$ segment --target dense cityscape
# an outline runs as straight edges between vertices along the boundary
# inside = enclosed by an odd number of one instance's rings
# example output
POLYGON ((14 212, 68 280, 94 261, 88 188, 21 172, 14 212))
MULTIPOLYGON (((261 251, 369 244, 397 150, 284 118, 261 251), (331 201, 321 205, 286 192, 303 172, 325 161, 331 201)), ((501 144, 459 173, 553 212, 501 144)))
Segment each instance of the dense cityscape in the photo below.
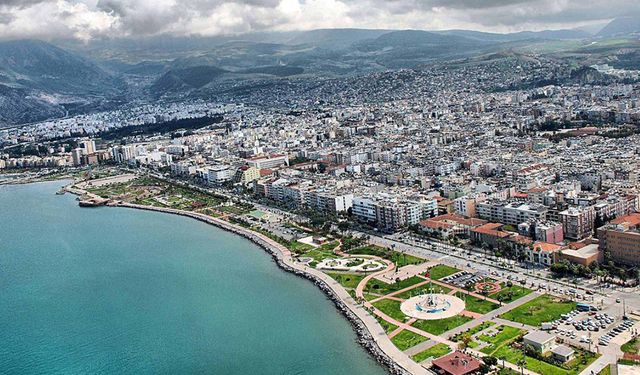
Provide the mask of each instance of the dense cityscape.
POLYGON ((640 375, 640 5, 637 1, 519 0, 491 1, 439 0, 214 0, 184 1, 114 0, 40 0, 0 2, 0 342, 0 374, 70 374, 539 375, 640 375))
POLYGON ((639 71, 615 71, 604 65, 587 69, 611 77, 609 83, 586 84, 569 79, 571 68, 543 58, 512 56, 487 63, 374 73, 364 76, 309 81, 305 79, 253 92, 241 101, 228 98, 215 102, 196 100, 135 107, 52 120, 0 131, 0 166, 8 182, 77 175, 72 191, 84 196, 83 205, 143 205, 209 215, 265 235, 285 247, 295 265, 323 270, 350 292, 349 304, 364 306, 402 355, 381 348, 395 363, 395 371, 459 374, 490 371, 565 374, 594 374, 618 360, 627 365, 637 359, 633 323, 640 301, 637 297, 640 254, 640 87, 635 81, 639 71), (439 320, 423 320, 405 309, 405 300, 422 299, 416 306, 438 306, 438 295, 454 295, 466 301, 458 314, 439 320), (423 365, 417 371, 401 355, 423 365), (531 85, 544 79, 562 84, 531 85), (540 316, 523 314, 522 310, 539 310, 540 316), (172 184, 192 193, 175 193, 172 184))

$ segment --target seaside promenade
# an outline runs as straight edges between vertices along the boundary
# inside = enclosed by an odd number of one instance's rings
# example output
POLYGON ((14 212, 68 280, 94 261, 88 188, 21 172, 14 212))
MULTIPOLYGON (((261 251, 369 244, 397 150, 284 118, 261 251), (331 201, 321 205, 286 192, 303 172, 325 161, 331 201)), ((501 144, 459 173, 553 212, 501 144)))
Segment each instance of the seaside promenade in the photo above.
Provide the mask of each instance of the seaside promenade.
POLYGON ((377 356, 387 357, 387 365, 394 374, 401 374, 428 375, 433 374, 419 364, 415 363, 409 356, 401 351, 394 345, 378 322, 362 305, 358 304, 340 284, 328 275, 320 271, 302 264, 295 262, 289 249, 268 237, 264 235, 238 225, 213 217, 204 214, 174 209, 149 206, 126 203, 117 203, 110 206, 123 207, 169 213, 193 218, 210 224, 244 237, 259 245, 271 253, 282 267, 291 271, 303 274, 313 280, 326 286, 341 305, 348 309, 352 318, 357 326, 366 330, 369 335, 365 339, 369 339, 378 350, 377 356))

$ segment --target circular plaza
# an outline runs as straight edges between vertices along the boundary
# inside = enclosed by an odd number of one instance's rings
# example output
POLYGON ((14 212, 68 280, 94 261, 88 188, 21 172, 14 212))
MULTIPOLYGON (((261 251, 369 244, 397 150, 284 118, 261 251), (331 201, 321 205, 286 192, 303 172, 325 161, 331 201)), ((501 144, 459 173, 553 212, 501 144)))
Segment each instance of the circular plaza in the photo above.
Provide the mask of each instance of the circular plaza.
POLYGON ((461 313, 465 308, 465 304, 463 300, 452 295, 444 294, 424 294, 405 300, 400 307, 401 311, 406 315, 413 318, 424 320, 436 320, 453 317, 461 313))
POLYGON ((382 262, 375 259, 371 259, 355 257, 348 258, 329 258, 325 259, 316 265, 317 269, 337 271, 360 272, 372 272, 384 269, 387 266, 382 262))

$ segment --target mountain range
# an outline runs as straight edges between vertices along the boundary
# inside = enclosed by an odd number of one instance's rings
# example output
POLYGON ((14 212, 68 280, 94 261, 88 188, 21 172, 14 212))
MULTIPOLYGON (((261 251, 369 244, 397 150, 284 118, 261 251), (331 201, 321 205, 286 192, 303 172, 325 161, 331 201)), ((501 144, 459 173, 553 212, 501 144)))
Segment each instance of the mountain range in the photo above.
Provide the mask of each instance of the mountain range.
POLYGON ((640 20, 630 17, 614 19, 595 35, 581 30, 552 30, 504 34, 462 30, 429 31, 413 30, 327 29, 304 31, 255 33, 232 36, 200 37, 179 37, 163 36, 135 39, 101 39, 83 43, 71 40, 61 40, 50 43, 31 40, 0 42, 0 127, 90 111, 112 108, 132 100, 143 101, 197 95, 214 95, 221 83, 257 79, 289 79, 351 75, 391 69, 407 68, 503 52, 558 54, 559 58, 582 59, 584 63, 607 62, 632 67, 639 51, 640 20))

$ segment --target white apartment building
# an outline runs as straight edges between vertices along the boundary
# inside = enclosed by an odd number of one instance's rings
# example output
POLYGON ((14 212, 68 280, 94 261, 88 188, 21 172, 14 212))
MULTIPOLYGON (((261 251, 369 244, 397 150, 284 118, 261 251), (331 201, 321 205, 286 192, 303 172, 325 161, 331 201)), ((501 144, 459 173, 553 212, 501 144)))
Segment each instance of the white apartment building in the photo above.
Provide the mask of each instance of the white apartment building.
POLYGON ((273 168, 285 165, 289 166, 289 160, 288 155, 272 155, 268 156, 258 157, 252 158, 247 160, 247 164, 251 167, 256 167, 254 168, 260 169, 273 168))
POLYGON ((211 184, 221 184, 232 180, 235 174, 235 170, 231 166, 225 165, 216 165, 218 166, 207 167, 207 182, 211 184))

